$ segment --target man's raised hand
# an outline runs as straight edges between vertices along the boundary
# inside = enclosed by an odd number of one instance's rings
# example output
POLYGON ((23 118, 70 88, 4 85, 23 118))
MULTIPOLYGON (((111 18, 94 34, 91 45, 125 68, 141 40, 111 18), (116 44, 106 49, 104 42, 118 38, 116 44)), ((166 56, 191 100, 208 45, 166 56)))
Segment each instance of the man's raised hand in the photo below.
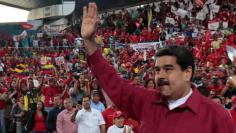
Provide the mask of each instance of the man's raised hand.
POLYGON ((99 20, 98 17, 97 7, 95 3, 89 3, 87 7, 83 7, 83 17, 81 30, 81 34, 84 39, 89 39, 87 40, 93 39, 95 32, 96 32, 98 20, 99 20))
POLYGON ((99 20, 98 18, 98 14, 97 7, 95 3, 89 3, 88 6, 83 8, 83 17, 81 29, 81 34, 84 40, 84 46, 86 50, 88 55, 92 55, 97 49, 95 41, 95 33, 97 29, 97 25, 99 20))

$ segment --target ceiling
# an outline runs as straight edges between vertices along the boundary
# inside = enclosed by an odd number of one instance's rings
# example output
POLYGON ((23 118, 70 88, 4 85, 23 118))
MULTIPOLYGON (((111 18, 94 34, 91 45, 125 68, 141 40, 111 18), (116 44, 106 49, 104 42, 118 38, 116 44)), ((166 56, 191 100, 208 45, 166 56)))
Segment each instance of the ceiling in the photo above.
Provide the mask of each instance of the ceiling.
POLYGON ((18 8, 22 9, 29 10, 37 8, 51 5, 60 4, 61 4, 63 0, 0 0, 0 4, 1 4, 9 6, 18 8))
POLYGON ((87 5, 90 2, 95 2, 97 4, 98 8, 98 9, 101 13, 102 11, 110 9, 123 7, 128 6, 134 5, 142 3, 147 3, 157 1, 161 1, 159 0, 76 0, 76 6, 75 11, 77 14, 81 14, 82 12, 83 6, 87 5))
POLYGON ((0 4, 1 4, 5 5, 22 9, 29 10, 42 7, 47 6, 58 4, 62 4, 63 1, 76 1, 76 11, 77 13, 82 11, 82 7, 88 3, 91 2, 96 2, 98 5, 100 11, 103 10, 110 9, 116 7, 121 7, 129 5, 133 5, 133 4, 145 2, 150 1, 156 1, 154 0, 0 0, 0 4))

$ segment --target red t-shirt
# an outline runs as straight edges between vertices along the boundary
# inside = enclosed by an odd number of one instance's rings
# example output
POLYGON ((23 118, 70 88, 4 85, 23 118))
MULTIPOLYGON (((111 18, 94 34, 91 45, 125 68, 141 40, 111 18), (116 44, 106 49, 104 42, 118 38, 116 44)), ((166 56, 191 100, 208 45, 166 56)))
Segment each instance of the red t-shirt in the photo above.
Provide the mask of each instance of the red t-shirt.
POLYGON ((208 90, 209 89, 210 92, 212 90, 216 92, 216 95, 220 95, 222 90, 223 90, 224 86, 222 85, 218 86, 212 85, 213 86, 209 86, 208 90))
POLYGON ((34 131, 39 131, 40 132, 47 131, 46 124, 45 123, 45 119, 42 115, 41 118, 36 111, 35 118, 35 124, 33 130, 34 131))
POLYGON ((73 36, 72 35, 68 35, 66 38, 69 44, 72 44, 73 42, 73 36))
POLYGON ((128 125, 132 127, 134 132, 134 133, 138 133, 139 125, 140 124, 136 121, 130 118, 129 118, 125 121, 125 125, 128 125))
POLYGON ((113 125, 113 113, 116 111, 111 107, 109 107, 103 111, 102 114, 104 119, 106 123, 106 124, 105 127, 106 125, 106 130, 111 126, 113 125))
POLYGON ((45 97, 45 107, 53 107, 53 102, 54 96, 58 95, 59 93, 58 89, 59 90, 56 86, 47 86, 49 87, 45 87, 43 90, 43 92, 42 92, 45 97))
POLYGON ((231 116, 235 124, 236 124, 236 111, 235 113, 234 108, 231 108, 230 111, 231 116))

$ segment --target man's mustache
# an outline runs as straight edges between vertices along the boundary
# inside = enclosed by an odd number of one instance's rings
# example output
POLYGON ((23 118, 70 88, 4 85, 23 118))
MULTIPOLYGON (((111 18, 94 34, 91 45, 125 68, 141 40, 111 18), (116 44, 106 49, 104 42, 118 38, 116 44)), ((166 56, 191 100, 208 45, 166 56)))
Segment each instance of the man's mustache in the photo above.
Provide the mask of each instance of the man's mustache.
POLYGON ((158 79, 157 85, 160 87, 160 86, 169 85, 169 81, 165 79, 158 79))

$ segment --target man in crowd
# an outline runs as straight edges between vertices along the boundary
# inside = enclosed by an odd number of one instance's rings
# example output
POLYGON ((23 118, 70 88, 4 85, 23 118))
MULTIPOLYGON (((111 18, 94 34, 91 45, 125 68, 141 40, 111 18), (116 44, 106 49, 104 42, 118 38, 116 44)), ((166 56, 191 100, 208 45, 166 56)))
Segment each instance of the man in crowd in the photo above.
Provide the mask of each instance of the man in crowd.
POLYGON ((114 103, 113 103, 105 109, 102 113, 104 119, 106 123, 105 128, 106 126, 106 130, 111 126, 113 125, 113 113, 117 111, 118 111, 118 109, 114 103))
POLYGON ((49 113, 46 121, 46 125, 50 133, 56 133, 56 123, 58 114, 65 108, 62 106, 62 100, 60 96, 58 95, 54 97, 54 106, 55 106, 49 113))
POLYGON ((78 124, 78 133, 106 133, 105 128, 105 122, 103 117, 100 111, 96 110, 97 109, 92 109, 90 105, 90 96, 86 95, 88 96, 84 96, 83 99, 82 103, 83 109, 78 112, 76 116, 76 121, 78 124))
POLYGON ((191 84, 192 77, 195 69, 194 58, 190 51, 185 48, 174 45, 168 46, 158 51, 156 56, 157 58, 155 66, 156 72, 155 79, 159 88, 157 92, 151 91, 138 86, 132 85, 122 80, 117 74, 114 68, 110 65, 107 62, 102 56, 101 52, 97 48, 94 38, 97 27, 98 16, 97 11, 97 7, 95 3, 89 3, 88 7, 83 7, 83 19, 81 29, 81 33, 84 40, 84 45, 87 52, 89 65, 94 75, 97 79, 99 83, 111 99, 118 107, 120 109, 136 120, 140 121, 141 126, 139 132, 142 133, 170 133, 174 132, 179 133, 187 132, 196 133, 202 132, 207 133, 231 133, 236 132, 235 126, 229 114, 225 109, 204 96, 200 95, 195 86, 191 84))
POLYGON ((49 84, 43 87, 42 92, 45 98, 45 111, 50 112, 53 108, 53 99, 55 95, 56 97, 59 93, 59 89, 56 83, 56 79, 55 78, 51 78, 49 79, 48 80, 49 84))
POLYGON ((39 88, 35 88, 33 84, 33 80, 34 79, 30 78, 26 81, 27 83, 27 90, 25 94, 24 95, 24 105, 25 111, 31 112, 31 111, 36 109, 36 107, 37 103, 40 98, 40 93, 41 93, 39 88))
POLYGON ((71 118, 73 115, 75 111, 75 108, 73 108, 73 104, 72 100, 68 98, 64 100, 64 105, 65 109, 61 112, 58 114, 56 124, 57 133, 77 133, 77 127, 75 123, 73 122, 71 122, 71 118))
POLYGON ((100 94, 98 90, 93 90, 92 94, 91 107, 92 108, 97 110, 101 112, 105 110, 105 106, 104 105, 100 100, 100 94))
POLYGON ((1 133, 6 133, 5 122, 4 116, 5 102, 6 101, 8 96, 7 93, 7 88, 5 88, 1 86, 0 91, 0 120, 1 130, 0 128, 1 133))

